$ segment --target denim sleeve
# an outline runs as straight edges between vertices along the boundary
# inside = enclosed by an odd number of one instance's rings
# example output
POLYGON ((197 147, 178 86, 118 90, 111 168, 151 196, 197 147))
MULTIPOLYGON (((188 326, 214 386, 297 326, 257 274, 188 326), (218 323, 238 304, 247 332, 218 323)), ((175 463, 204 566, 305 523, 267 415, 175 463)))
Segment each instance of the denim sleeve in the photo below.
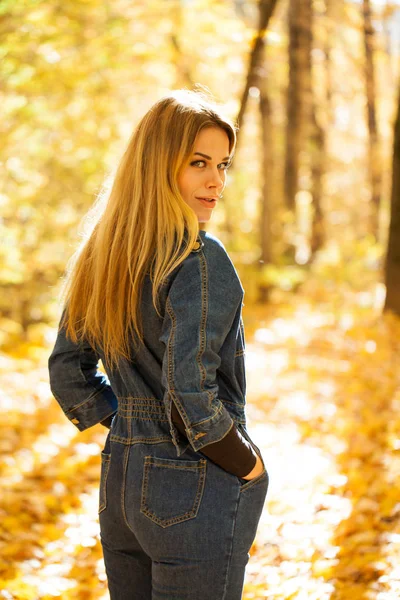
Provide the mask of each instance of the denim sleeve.
POLYGON ((172 283, 166 300, 163 324, 160 339, 166 345, 162 366, 162 383, 164 390, 164 400, 172 434, 176 431, 171 415, 172 401, 180 414, 185 426, 187 438, 192 448, 197 451, 209 444, 221 440, 231 429, 234 423, 228 411, 218 397, 217 370, 221 363, 219 352, 232 325, 237 306, 238 297, 233 293, 232 274, 221 261, 200 252, 191 254, 185 260, 172 283))
POLYGON ((69 420, 77 427, 80 432, 104 420, 118 409, 118 400, 112 389, 107 376, 98 369, 99 356, 88 343, 74 344, 70 339, 66 337, 64 328, 58 330, 56 342, 48 361, 50 388, 54 397, 69 420))

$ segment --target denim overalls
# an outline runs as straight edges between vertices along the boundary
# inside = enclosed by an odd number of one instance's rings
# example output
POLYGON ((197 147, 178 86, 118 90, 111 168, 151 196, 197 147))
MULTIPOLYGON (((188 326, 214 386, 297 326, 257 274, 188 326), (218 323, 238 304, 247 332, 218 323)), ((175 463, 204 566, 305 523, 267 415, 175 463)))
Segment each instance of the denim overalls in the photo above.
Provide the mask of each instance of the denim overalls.
POLYGON ((145 345, 128 361, 121 358, 117 370, 109 369, 101 353, 95 352, 88 344, 74 345, 60 330, 49 361, 50 386, 54 396, 69 419, 82 431, 98 423, 116 411, 102 454, 99 500, 99 517, 102 546, 111 600, 241 600, 245 571, 268 489, 269 477, 266 469, 255 479, 247 481, 227 472, 201 453, 202 447, 223 438, 234 423, 253 446, 264 464, 260 451, 246 431, 245 401, 246 387, 244 355, 245 346, 242 310, 244 291, 236 271, 221 241, 210 233, 200 229, 197 246, 164 283, 161 290, 162 317, 158 316, 152 304, 150 276, 145 279, 141 304, 145 345), (176 405, 186 426, 187 440, 179 433, 171 419, 171 402, 176 405), (107 376, 97 369, 101 357, 107 376))

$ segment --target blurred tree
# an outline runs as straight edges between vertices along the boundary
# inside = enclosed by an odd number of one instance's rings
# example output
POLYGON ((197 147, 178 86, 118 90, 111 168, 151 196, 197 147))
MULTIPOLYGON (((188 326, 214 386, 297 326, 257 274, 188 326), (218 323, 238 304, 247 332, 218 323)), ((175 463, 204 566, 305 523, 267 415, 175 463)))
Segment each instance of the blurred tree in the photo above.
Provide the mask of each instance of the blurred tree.
POLYGON ((386 296, 384 310, 391 310, 400 315, 400 85, 399 87, 397 115, 394 127, 393 159, 392 166, 391 214, 389 232, 388 248, 386 257, 385 272, 386 296))
POLYGON ((313 108, 311 120, 311 139, 311 189, 312 211, 310 247, 310 258, 312 259, 316 251, 322 247, 325 240, 325 226, 324 217, 322 209, 323 187, 323 177, 325 172, 326 154, 325 131, 318 121, 316 111, 316 107, 313 101, 313 108))
MULTIPOLYGON (((265 65, 259 79, 260 98, 259 102, 261 129, 262 149, 261 165, 262 175, 260 222, 259 232, 261 252, 259 264, 263 270, 263 267, 273 262, 272 247, 272 229, 273 219, 277 217, 273 214, 272 203, 274 184, 274 154, 275 150, 274 137, 274 133, 271 116, 271 105, 268 92, 268 88, 267 65, 265 65)), ((260 281, 259 290, 259 301, 262 303, 268 300, 271 289, 271 282, 260 281)))
MULTIPOLYGON (((262 62, 265 44, 264 39, 269 22, 273 14, 277 4, 277 0, 259 0, 258 6, 259 8, 259 20, 257 32, 254 37, 252 49, 250 54, 246 79, 240 102, 240 107, 237 119, 237 124, 241 127, 243 119, 246 110, 249 94, 250 87, 257 87, 259 75, 258 70, 262 62)), ((239 130, 238 140, 240 135, 239 130)))
MULTIPOLYGON (((265 39, 268 26, 277 4, 277 0, 258 0, 258 25, 257 32, 254 38, 252 50, 250 54, 246 80, 241 99, 237 121, 239 128, 242 124, 247 106, 250 89, 257 90, 259 102, 262 153, 260 165, 262 186, 261 190, 260 207, 259 235, 261 254, 258 264, 261 268, 272 261, 272 236, 271 227, 273 216, 271 208, 271 198, 273 186, 273 141, 271 117, 271 108, 268 93, 268 71, 265 54, 265 39)), ((266 301, 269 293, 270 284, 260 282, 259 294, 262 302, 266 301)), ((238 144, 241 139, 240 128, 238 135, 238 144)))
MULTIPOLYGON (((323 184, 327 161, 326 154, 326 136, 324 127, 320 122, 322 114, 329 113, 329 99, 331 94, 329 77, 330 75, 330 68, 329 61, 330 51, 329 46, 325 45, 326 55, 325 54, 327 81, 327 103, 323 106, 318 106, 314 92, 315 78, 313 71, 312 61, 313 47, 313 29, 315 2, 311 4, 311 10, 310 35, 306 38, 309 40, 308 57, 308 67, 310 74, 306 81, 311 88, 308 94, 311 104, 310 141, 309 147, 311 162, 311 193, 312 209, 310 243, 310 259, 312 260, 316 251, 320 249, 324 244, 326 235, 324 217, 322 209, 322 202, 324 194, 323 184)), ((322 11, 320 16, 325 18, 326 22, 329 18, 330 0, 326 0, 325 9, 322 11)), ((325 26, 325 39, 328 29, 325 26)), ((326 126, 327 120, 325 118, 324 125, 326 126)))
MULTIPOLYGON (((288 14, 289 46, 289 78, 287 98, 287 118, 285 168, 285 195, 286 205, 291 214, 291 221, 294 225, 294 233, 299 241, 296 250, 296 262, 303 264, 309 261, 317 250, 322 247, 325 237, 324 217, 322 209, 323 187, 323 178, 326 168, 326 154, 325 131, 319 117, 325 110, 325 106, 317 106, 314 90, 314 72, 312 59, 314 46, 314 13, 316 4, 312 0, 290 1, 288 14), (306 221, 310 219, 309 234, 306 221), (308 244, 304 238, 310 237, 308 244)), ((330 8, 329 2, 319 16, 324 17, 330 8)), ((291 255, 291 247, 287 253, 291 255)), ((329 64, 327 70, 329 76, 329 64)))
POLYGON ((306 127, 306 115, 307 105, 311 106, 306 95, 311 92, 311 87, 307 80, 310 74, 309 65, 310 30, 311 10, 311 0, 289 0, 288 23, 289 45, 288 49, 289 75, 286 109, 287 113, 286 134, 285 171, 285 195, 286 207, 295 214, 295 199, 298 188, 299 158, 306 127))
POLYGON ((372 24, 370 0, 363 0, 363 26, 365 57, 365 78, 366 100, 367 118, 369 138, 368 145, 368 154, 367 171, 370 179, 372 207, 371 208, 371 233, 378 239, 379 214, 382 176, 382 163, 380 155, 378 130, 376 112, 376 88, 374 64, 374 29, 372 24))
MULTIPOLYGON (((310 186, 308 168, 310 167, 306 163, 306 149, 305 140, 309 138, 312 106, 311 60, 310 53, 312 38, 311 24, 312 20, 312 0, 289 0, 288 21, 288 32, 289 40, 288 44, 289 77, 286 100, 286 108, 287 118, 286 123, 284 189, 285 203, 290 216, 289 222, 296 228, 296 195, 300 188, 304 187, 308 177, 308 187, 310 186), (299 187, 300 171, 301 167, 303 177, 299 187)), ((292 254, 295 242, 295 230, 290 236, 290 244, 286 253, 293 258, 292 254)))
MULTIPOLYGON (((268 26, 277 4, 277 0, 258 0, 258 20, 257 29, 253 36, 252 45, 249 56, 246 77, 240 100, 239 109, 236 119, 239 129, 237 133, 237 147, 241 143, 244 117, 248 105, 249 93, 252 88, 260 93, 260 79, 264 69, 263 64, 265 56, 265 37, 268 26)), ((227 239, 232 241, 234 235, 233 218, 229 211, 226 211, 225 227, 227 235, 227 239)), ((267 231, 260 232, 262 246, 264 237, 269 236, 267 231)), ((235 8, 239 9, 239 14, 244 18, 243 8, 240 4, 235 8)), ((266 164, 262 160, 261 170, 265 168, 266 164)), ((264 172, 263 178, 268 179, 269 174, 264 172)), ((267 201, 264 197, 262 205, 267 201)))

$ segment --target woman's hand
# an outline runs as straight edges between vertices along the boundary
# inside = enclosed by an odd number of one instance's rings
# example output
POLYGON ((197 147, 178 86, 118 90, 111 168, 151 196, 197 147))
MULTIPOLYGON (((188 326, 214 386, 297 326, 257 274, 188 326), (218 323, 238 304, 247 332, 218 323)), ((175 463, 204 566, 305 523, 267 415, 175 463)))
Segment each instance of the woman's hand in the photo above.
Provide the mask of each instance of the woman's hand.
POLYGON ((244 477, 241 478, 243 479, 250 480, 259 476, 263 472, 264 468, 263 464, 258 454, 257 455, 257 459, 256 463, 254 467, 250 473, 244 477))

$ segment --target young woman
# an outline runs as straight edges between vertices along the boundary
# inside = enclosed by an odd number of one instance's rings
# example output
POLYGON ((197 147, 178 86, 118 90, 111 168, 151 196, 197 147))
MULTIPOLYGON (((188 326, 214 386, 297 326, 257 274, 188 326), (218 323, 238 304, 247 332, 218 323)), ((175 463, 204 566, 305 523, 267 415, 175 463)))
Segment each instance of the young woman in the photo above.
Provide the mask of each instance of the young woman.
POLYGON ((49 360, 50 388, 68 418, 82 431, 100 422, 110 428, 102 454, 99 500, 99 517, 102 546, 111 600, 240 600, 242 594, 245 571, 270 482, 260 450, 252 441, 246 429, 245 396, 245 346, 242 310, 244 291, 236 271, 221 241, 198 226, 209 221, 221 198, 236 142, 235 127, 205 92, 178 90, 160 99, 139 122, 118 167, 104 208, 97 216, 93 229, 76 253, 66 281, 66 298, 56 342, 49 360), (97 367, 101 358, 107 377, 97 367))

